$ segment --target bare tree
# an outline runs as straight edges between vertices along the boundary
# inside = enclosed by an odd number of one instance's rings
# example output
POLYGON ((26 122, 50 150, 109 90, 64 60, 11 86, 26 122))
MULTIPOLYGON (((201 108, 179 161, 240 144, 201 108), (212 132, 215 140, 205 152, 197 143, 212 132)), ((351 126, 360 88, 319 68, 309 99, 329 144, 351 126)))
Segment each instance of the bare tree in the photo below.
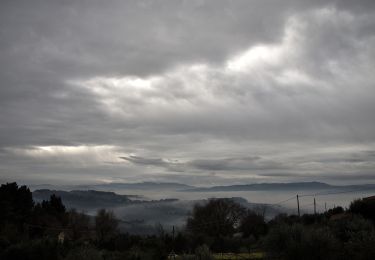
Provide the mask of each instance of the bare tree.
POLYGON ((100 242, 106 242, 108 241, 116 235, 118 231, 118 221, 115 217, 114 213, 111 211, 107 211, 104 209, 100 209, 97 213, 96 217, 95 218, 95 228, 97 240, 100 242))
POLYGON ((212 236, 231 236, 236 230, 240 222, 241 218, 245 212, 245 208, 239 204, 230 199, 210 199, 207 204, 204 205, 196 204, 193 209, 192 217, 189 218, 187 222, 187 229, 194 233, 201 233, 206 234, 212 236))

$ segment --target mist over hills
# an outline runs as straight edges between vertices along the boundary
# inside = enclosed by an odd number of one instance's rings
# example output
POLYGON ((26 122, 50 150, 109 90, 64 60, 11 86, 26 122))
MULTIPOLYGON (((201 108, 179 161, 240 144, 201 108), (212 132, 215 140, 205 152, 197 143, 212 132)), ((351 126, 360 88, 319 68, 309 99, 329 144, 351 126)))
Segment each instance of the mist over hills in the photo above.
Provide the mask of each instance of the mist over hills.
POLYGON ((107 189, 111 188, 116 189, 140 189, 159 190, 167 189, 178 190, 187 189, 196 187, 192 186, 179 183, 167 182, 142 182, 138 183, 115 183, 101 184, 90 186, 97 189, 107 189))
POLYGON ((32 190, 43 189, 72 191, 73 190, 101 190, 105 191, 124 190, 153 190, 157 191, 164 190, 183 190, 192 189, 196 188, 196 187, 179 183, 167 182, 140 182, 138 183, 108 183, 98 184, 76 185, 55 185, 49 184, 29 185, 32 190))
POLYGON ((54 194, 62 198, 64 202, 70 207, 82 208, 88 208, 101 206, 102 208, 132 203, 132 199, 136 199, 140 197, 136 195, 120 195, 113 192, 108 192, 92 190, 78 190, 68 191, 58 190, 40 189, 33 192, 33 197, 35 201, 48 200, 50 196, 54 194))
MULTIPOLYGON (((146 234, 155 232, 157 224, 161 224, 166 227, 177 226, 182 226, 190 214, 194 204, 199 203, 206 203, 207 199, 213 197, 217 198, 224 197, 231 198, 246 207, 263 213, 269 219, 280 213, 292 213, 294 208, 287 204, 279 205, 272 204, 292 195, 297 192, 326 194, 356 191, 375 191, 375 184, 337 186, 319 182, 271 183, 263 183, 205 187, 198 187, 177 183, 142 182, 143 183, 112 183, 88 185, 62 186, 57 186, 46 184, 32 186, 34 201, 47 200, 53 194, 61 197, 67 208, 75 208, 88 214, 94 215, 98 209, 105 208, 113 211, 120 220, 122 228, 128 232, 146 234), (266 202, 266 196, 271 197, 271 201, 266 202)), ((306 207, 301 210, 308 210, 306 207)), ((302 202, 307 203, 307 200, 302 202)))
MULTIPOLYGON (((68 209, 74 208, 87 214, 92 216, 96 214, 97 210, 103 208, 113 211, 120 221, 120 228, 124 231, 134 234, 151 234, 156 233, 159 224, 166 228, 177 227, 183 227, 195 204, 204 204, 209 200, 205 198, 181 200, 172 198, 156 200, 148 200, 142 196, 134 195, 121 195, 113 192, 90 190, 74 190, 70 191, 43 189, 33 190, 33 197, 35 201, 39 202, 43 200, 48 200, 52 194, 61 197, 64 204, 68 209)), ((271 218, 279 213, 289 211, 285 208, 275 207, 271 205, 250 202, 244 198, 240 197, 232 197, 230 198, 247 208, 260 212, 265 212, 267 218, 271 218)), ((172 188, 172 185, 160 185, 165 186, 172 188)))
POLYGON ((130 190, 141 190, 160 191, 167 190, 171 191, 194 192, 240 191, 274 191, 291 190, 289 191, 298 190, 334 190, 365 189, 375 189, 375 184, 342 185, 333 185, 322 182, 313 181, 311 182, 300 182, 278 183, 259 183, 245 184, 225 185, 206 187, 198 187, 179 183, 161 182, 151 182, 129 183, 110 183, 86 185, 54 185, 48 184, 34 185, 30 185, 32 190, 43 189, 72 191, 75 190, 86 190, 109 191, 116 191, 121 190, 125 191, 130 190))

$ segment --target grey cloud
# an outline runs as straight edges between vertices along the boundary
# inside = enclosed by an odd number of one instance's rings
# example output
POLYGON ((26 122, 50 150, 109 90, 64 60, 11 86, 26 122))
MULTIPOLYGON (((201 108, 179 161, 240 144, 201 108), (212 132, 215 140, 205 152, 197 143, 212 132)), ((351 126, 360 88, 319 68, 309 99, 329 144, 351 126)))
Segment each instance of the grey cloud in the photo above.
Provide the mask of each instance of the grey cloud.
POLYGON ((375 163, 375 156, 373 151, 361 151, 357 152, 348 154, 338 154, 330 156, 328 156, 325 158, 321 158, 316 161, 326 163, 367 163, 365 162, 371 163, 371 162, 375 163))
MULTIPOLYGON (((68 143, 90 142, 88 134, 80 134, 70 133, 70 126, 85 125, 84 129, 96 129, 100 132, 111 132, 112 127, 127 128, 138 127, 139 122, 120 122, 102 113, 89 93, 67 87, 64 83, 65 79, 95 75, 141 75, 156 74, 179 63, 204 62, 213 63, 256 43, 273 42, 278 41, 283 30, 282 26, 289 13, 296 12, 306 7, 313 8, 324 2, 301 1, 285 3, 274 1, 268 3, 243 1, 232 3, 225 1, 194 1, 190 3, 176 1, 168 2, 111 1, 104 5, 99 2, 45 2, 41 10, 39 2, 14 1, 4 3, 2 19, 2 60, 8 65, 3 67, 2 84, 9 87, 1 88, 3 123, 10 126, 3 135, 21 131, 17 136, 23 138, 19 142, 68 143), (54 138, 46 139, 45 134, 52 131, 66 133, 54 138), (172 45, 177 43, 176 54, 168 55, 172 45), (163 37, 158 36, 159 30, 166 31, 171 35, 163 37), (135 53, 140 56, 138 60, 126 57, 135 53), (144 58, 156 61, 143 61, 144 58), (212 36, 212 42, 206 39, 212 36)), ((237 135, 250 132, 257 138, 264 136, 279 136, 271 130, 277 127, 281 129, 280 122, 271 115, 261 115, 262 119, 250 128, 246 126, 240 106, 236 111, 229 111, 225 121, 220 116, 207 118, 214 111, 201 111, 201 120, 196 114, 188 115, 176 115, 159 122, 150 120, 146 128, 154 128, 149 131, 158 131, 160 123, 162 132, 198 131, 211 133, 216 131, 225 135, 230 131, 237 135)), ((309 123, 301 119, 299 115, 293 116, 296 111, 291 111, 292 118, 279 118, 283 121, 289 120, 293 122, 294 128, 283 131, 297 137, 307 131, 300 128, 312 129, 309 123)), ((99 134, 93 133, 94 142, 102 142, 99 134)), ((240 96, 248 87, 244 84, 239 90, 240 96)), ((337 48, 334 42, 331 47, 323 56, 337 48)), ((269 98, 272 93, 266 93, 255 96, 269 98)), ((317 110, 318 115, 308 114, 310 118, 325 113, 317 110)), ((276 106, 271 110, 278 110, 277 103, 271 100, 276 106)), ((222 87, 228 89, 229 81, 222 87)), ((362 118, 354 114, 351 118, 362 118)), ((320 60, 313 67, 319 67, 320 60)), ((141 115, 140 120, 147 124, 141 115)), ((172 84, 167 88, 174 89, 172 84)))
POLYGON ((368 0, 353 1, 347 0, 336 0, 335 3, 335 5, 339 8, 350 11, 351 12, 356 12, 363 13, 363 12, 367 13, 374 12, 375 10, 375 5, 374 1, 368 0))
POLYGON ((219 171, 244 171, 259 170, 282 169, 285 167, 280 163, 275 162, 271 160, 265 160, 258 156, 254 157, 223 158, 217 159, 198 159, 190 160, 185 162, 181 162, 177 160, 170 160, 159 158, 145 158, 137 156, 130 156, 126 157, 120 157, 120 158, 135 164, 148 166, 152 166, 161 167, 171 171, 182 171, 187 172, 197 170, 208 171, 212 172, 219 171))
MULTIPOLYGON (((189 171, 198 172, 206 181, 238 175, 245 179, 248 170, 255 175, 282 178, 274 172, 290 172, 292 178, 299 170, 303 176, 324 176, 323 170, 339 172, 351 165, 353 176, 366 176, 372 165, 372 152, 360 152, 373 149, 374 131, 374 100, 375 95, 373 69, 375 65, 373 1, 302 1, 298 0, 274 1, 134 1, 16 1, 1 1, 0 8, 0 123, 0 173, 2 177, 39 178, 64 179, 64 173, 82 181, 89 176, 130 179, 156 176, 161 169, 181 174, 183 181, 189 171), (112 145, 121 147, 123 153, 138 156, 123 156, 133 163, 120 166, 111 162, 99 169, 91 166, 78 167, 76 162, 69 164, 59 164, 51 159, 37 159, 21 155, 10 154, 8 148, 29 149, 36 146, 50 146, 75 147, 80 145, 112 145), (296 48, 282 66, 268 66, 265 70, 255 69, 240 78, 223 73, 228 60, 254 46, 280 46, 285 36, 288 23, 293 18, 297 19, 298 36, 292 42, 296 48), (142 93, 135 90, 119 91, 110 93, 117 103, 106 102, 91 89, 69 84, 73 80, 85 80, 97 77, 118 78, 131 76, 140 78, 161 77, 165 79, 156 90, 142 93), (314 156, 308 152, 311 148, 324 146, 335 151, 336 146, 354 147, 355 156, 343 155, 325 157, 324 153, 314 156), (210 68, 208 72, 181 79, 173 74, 178 68, 186 68, 195 64, 203 64, 210 68), (302 72, 314 80, 310 85, 302 81, 290 82, 286 69, 302 72), (289 155, 295 149, 289 144, 297 144, 302 160, 289 155), (214 176, 205 173, 217 171, 221 173, 214 176), (180 161, 172 161, 162 158, 180 158, 180 161)), ((108 91, 108 85, 101 90, 108 91)))
POLYGON ((159 158, 145 158, 137 156, 131 156, 127 157, 123 156, 125 157, 120 157, 120 158, 133 163, 136 164, 147 165, 163 167, 168 167, 169 165, 169 163, 163 159, 159 158))
POLYGON ((275 162, 271 160, 265 160, 260 157, 241 157, 237 158, 212 159, 200 159, 194 160, 189 162, 188 165, 202 170, 217 171, 241 171, 262 170, 278 169, 282 169, 285 167, 281 163, 275 162))
MULTIPOLYGON (((68 79, 102 75, 145 75, 156 74, 177 64, 204 61, 209 63, 221 60, 233 52, 245 47, 253 41, 273 40, 281 26, 272 26, 259 30, 259 25, 246 21, 251 13, 259 15, 253 8, 266 9, 262 4, 254 6, 244 1, 234 5, 224 1, 219 2, 211 1, 109 1, 105 4, 100 1, 36 1, 32 3, 28 1, 2 1, 1 6, 0 52, 2 63, 0 96, 2 113, 1 120, 5 127, 1 129, 4 145, 61 144, 103 142, 100 138, 101 134, 96 132, 111 132, 113 128, 129 128, 128 124, 110 119, 100 111, 90 93, 70 88, 64 83, 68 79), (80 126, 85 129, 97 130, 90 134, 81 134, 80 126)), ((273 22, 267 18, 267 23, 279 24, 284 17, 272 15, 273 22)), ((266 19, 259 17, 253 17, 253 21, 266 19)))
POLYGON ((245 1, 234 3, 223 1, 110 1, 104 4, 100 1, 36 1, 32 3, 25 1, 4 1, 2 11, 2 24, 8 25, 2 32, 2 49, 8 50, 6 54, 13 61, 11 65, 21 66, 30 70, 31 64, 54 71, 58 69, 60 75, 75 75, 79 77, 89 74, 133 74, 142 75, 159 72, 167 66, 184 62, 203 60, 210 62, 220 59, 239 48, 247 46, 249 42, 271 40, 278 35, 279 26, 268 26, 268 24, 278 25, 283 19, 281 10, 286 9, 289 5, 281 5, 275 0, 272 5, 245 1), (260 12, 269 10, 273 14, 266 17, 260 12), (251 22, 247 21, 248 17, 252 17, 251 22))

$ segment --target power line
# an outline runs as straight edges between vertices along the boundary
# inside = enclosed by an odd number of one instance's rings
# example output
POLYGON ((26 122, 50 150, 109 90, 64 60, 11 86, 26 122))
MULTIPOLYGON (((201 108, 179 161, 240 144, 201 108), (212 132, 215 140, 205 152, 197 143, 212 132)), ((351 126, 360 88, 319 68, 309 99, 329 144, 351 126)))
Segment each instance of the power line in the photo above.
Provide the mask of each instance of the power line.
MULTIPOLYGON (((327 191, 309 194, 303 194, 299 195, 298 194, 299 198, 304 197, 324 196, 329 195, 342 194, 355 192, 362 191, 371 190, 375 190, 375 187, 371 187, 373 188, 364 188, 352 190, 334 191, 327 191)), ((296 196, 291 196, 293 197, 290 197, 281 201, 275 203, 267 204, 265 205, 272 206, 280 206, 280 205, 292 200, 296 198, 296 196)))
MULTIPOLYGON (((370 188, 365 188, 349 190, 333 191, 327 191, 319 192, 311 194, 305 194, 293 196, 278 202, 270 204, 265 204, 268 206, 277 206, 281 207, 281 205, 294 199, 297 198, 297 203, 298 213, 300 207, 299 202, 299 198, 304 197, 308 197, 325 196, 332 195, 349 193, 362 191, 371 190, 375 190, 375 186, 370 188)), ((301 207, 305 207, 309 206, 314 205, 314 203, 308 203, 310 204, 301 205, 301 207)), ((316 206, 324 206, 319 204, 315 201, 314 211, 316 211, 316 206)), ((327 205, 325 204, 325 209, 327 205)))
POLYGON ((307 203, 309 204, 304 204, 300 206, 302 207, 308 207, 314 205, 314 203, 307 203))
POLYGON ((276 203, 270 204, 266 204, 270 206, 279 205, 289 201, 295 199, 295 196, 293 196, 289 198, 276 203))

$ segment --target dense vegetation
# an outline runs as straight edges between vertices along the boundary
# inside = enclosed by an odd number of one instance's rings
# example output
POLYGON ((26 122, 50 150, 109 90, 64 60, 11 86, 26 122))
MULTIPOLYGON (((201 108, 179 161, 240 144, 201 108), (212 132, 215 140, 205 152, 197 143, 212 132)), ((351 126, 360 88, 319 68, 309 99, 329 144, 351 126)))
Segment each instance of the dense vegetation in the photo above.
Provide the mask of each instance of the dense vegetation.
POLYGON ((158 235, 137 236, 119 232, 118 223, 113 213, 104 209, 98 211, 94 218, 73 210, 67 210, 60 198, 54 195, 40 203, 34 203, 30 190, 25 186, 20 187, 15 183, 1 184, 0 191, 0 259, 104 259, 167 259, 172 251, 178 255, 177 259, 214 259, 214 253, 242 253, 242 257, 255 257, 267 259, 375 259, 375 199, 369 198, 353 201, 348 209, 337 207, 320 214, 307 214, 300 217, 291 215, 280 215, 268 222, 260 215, 229 199, 211 199, 205 204, 197 204, 194 208, 185 229, 174 234, 167 232, 160 226, 158 235))

